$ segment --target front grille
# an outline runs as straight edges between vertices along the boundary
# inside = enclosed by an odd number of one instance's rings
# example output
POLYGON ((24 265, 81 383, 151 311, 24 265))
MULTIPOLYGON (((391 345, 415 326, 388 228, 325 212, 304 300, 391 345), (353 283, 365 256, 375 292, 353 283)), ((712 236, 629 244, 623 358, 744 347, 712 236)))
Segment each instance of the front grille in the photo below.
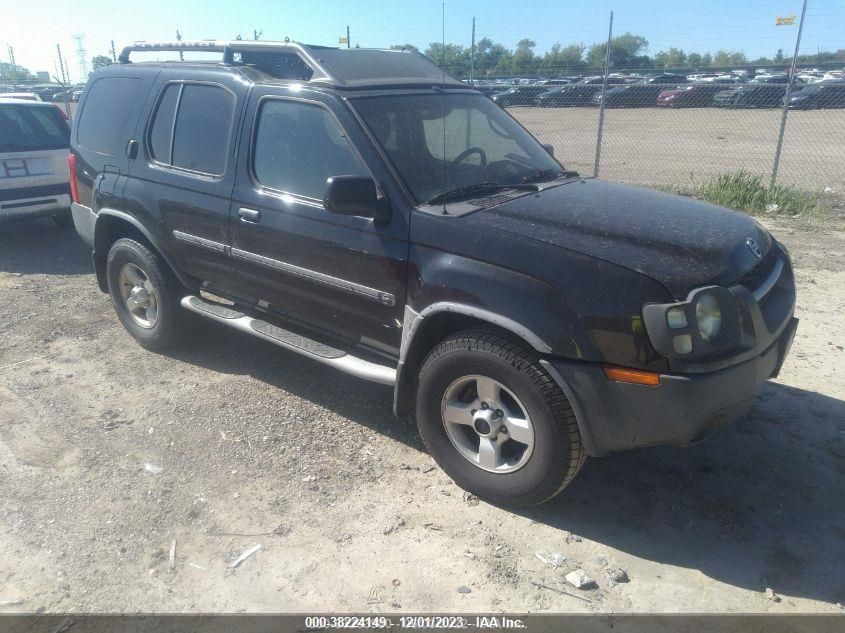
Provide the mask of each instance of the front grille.
POLYGON ((784 259, 782 271, 777 281, 763 298, 758 300, 758 304, 762 313, 766 326, 770 333, 774 332, 790 317, 795 298, 795 290, 793 274, 788 260, 784 259))
POLYGON ((761 261, 752 269, 735 282, 736 284, 741 285, 753 292, 762 285, 772 272, 778 260, 782 258, 781 250, 773 244, 761 261))
POLYGON ((758 265, 739 279, 736 284, 744 286, 756 299, 767 330, 771 334, 776 332, 790 316, 795 299, 795 290, 793 272, 787 255, 774 244, 758 265))

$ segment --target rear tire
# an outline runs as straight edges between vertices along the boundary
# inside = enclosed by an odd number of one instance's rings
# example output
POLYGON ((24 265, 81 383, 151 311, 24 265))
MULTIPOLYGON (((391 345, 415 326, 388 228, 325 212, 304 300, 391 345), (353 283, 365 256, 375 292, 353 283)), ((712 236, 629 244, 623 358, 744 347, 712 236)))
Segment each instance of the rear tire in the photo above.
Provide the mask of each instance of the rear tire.
POLYGON ((122 238, 114 242, 109 251, 106 270, 109 292, 117 315, 126 329, 140 345, 151 350, 160 351, 176 347, 185 340, 188 330, 186 324, 187 315, 178 303, 184 289, 159 256, 146 246, 130 238, 122 238))
POLYGON ((569 484, 583 465, 586 455, 572 408, 560 388, 540 364, 538 355, 518 341, 484 329, 471 329, 456 334, 437 345, 424 361, 418 377, 416 415, 420 436, 437 463, 462 488, 494 504, 515 507, 530 507, 550 500, 569 484))

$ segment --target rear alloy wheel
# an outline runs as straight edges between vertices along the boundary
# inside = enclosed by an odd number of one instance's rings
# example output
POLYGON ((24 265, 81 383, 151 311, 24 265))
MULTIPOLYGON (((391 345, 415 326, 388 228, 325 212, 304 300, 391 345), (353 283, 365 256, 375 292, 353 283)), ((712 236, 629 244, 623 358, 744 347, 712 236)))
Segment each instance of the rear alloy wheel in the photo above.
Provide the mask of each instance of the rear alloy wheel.
POLYGON ((162 350, 174 347, 183 342, 187 333, 186 322, 187 315, 179 304, 180 295, 184 289, 157 254, 143 244, 131 239, 123 238, 116 241, 110 249, 107 262, 107 278, 109 290, 115 310, 126 330, 144 347, 154 350, 162 350))
POLYGON ((417 379, 416 416, 420 435, 435 460, 459 486, 494 504, 516 507, 534 506, 551 499, 570 483, 584 462, 586 456, 574 414, 563 392, 543 368, 536 353, 517 340, 490 330, 476 329, 458 333, 438 344, 424 361, 417 379))

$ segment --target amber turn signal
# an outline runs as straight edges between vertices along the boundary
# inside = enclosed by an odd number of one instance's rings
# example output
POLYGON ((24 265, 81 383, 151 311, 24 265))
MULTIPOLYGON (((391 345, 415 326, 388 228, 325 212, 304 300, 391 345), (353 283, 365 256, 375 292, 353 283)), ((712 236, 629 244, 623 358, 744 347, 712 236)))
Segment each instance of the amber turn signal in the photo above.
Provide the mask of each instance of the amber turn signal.
POLYGON ((603 366, 603 370, 607 378, 614 381, 631 383, 649 386, 658 386, 660 383, 660 376, 658 373, 620 367, 614 366, 603 366))

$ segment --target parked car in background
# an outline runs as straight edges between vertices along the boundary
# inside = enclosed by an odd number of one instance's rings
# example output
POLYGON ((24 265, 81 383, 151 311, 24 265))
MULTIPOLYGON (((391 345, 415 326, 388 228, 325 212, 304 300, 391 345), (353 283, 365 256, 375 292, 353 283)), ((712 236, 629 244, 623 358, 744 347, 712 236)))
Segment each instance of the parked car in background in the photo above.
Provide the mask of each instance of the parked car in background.
POLYGON ((510 89, 510 86, 502 84, 475 84, 472 88, 477 91, 489 97, 500 93, 510 89))
POLYGON ((554 88, 538 95, 534 100, 534 105, 541 107, 566 107, 589 106, 594 95, 601 90, 601 85, 589 84, 582 84, 578 83, 554 88))
POLYGON ((786 90, 786 85, 778 84, 758 84, 753 82, 748 84, 716 93, 713 99, 713 105, 720 107, 743 108, 757 108, 776 107, 782 105, 786 90))
POLYGON ((7 99, 14 99, 28 101, 32 101, 41 102, 42 100, 40 96, 34 93, 30 92, 13 92, 11 93, 4 93, 0 94, 0 98, 7 99))
MULTIPOLYGON (((578 81, 577 83, 583 85, 602 85, 604 81, 604 77, 600 75, 595 76, 588 76, 578 81)), ((627 79, 627 76, 618 75, 614 76, 612 75, 608 75, 607 82, 608 85, 616 85, 625 83, 627 79)))
POLYGON ((789 107, 796 109, 812 109, 841 108, 845 107, 845 80, 828 80, 820 82, 816 82, 790 94, 789 107))
POLYGON ((643 80, 644 83, 669 85, 670 84, 685 84, 689 81, 686 76, 672 73, 661 73, 657 74, 647 74, 643 80))
POLYGON ((70 129, 62 112, 55 105, 28 100, 8 99, 0 99, 0 207, 0 220, 25 217, 52 216, 61 225, 69 225, 71 204, 67 158, 69 149, 70 129))
POLYGON ((715 79, 720 75, 717 73, 695 73, 687 76, 687 82, 695 82, 704 81, 708 79, 715 79))
POLYGON ((753 84, 779 85, 783 84, 784 85, 790 83, 790 76, 786 73, 777 73, 775 74, 769 74, 756 76, 750 83, 753 84))
POLYGON ((72 101, 73 89, 64 89, 54 93, 51 98, 51 101, 55 102, 64 103, 68 103, 72 101))
MULTIPOLYGON (((607 90, 604 96, 604 101, 605 107, 612 108, 651 107, 656 106, 656 100, 658 96, 666 87, 665 85, 649 84, 628 84, 630 85, 615 86, 607 90)), ((598 106, 602 104, 602 95, 600 91, 592 96, 592 104, 598 106)))
POLYGON ((675 87, 661 92, 658 96, 656 102, 656 106, 667 107, 705 107, 713 105, 714 96, 718 93, 727 89, 728 85, 735 85, 739 82, 728 79, 720 79, 712 82, 704 82, 675 87))
POLYGON ((518 106, 524 106, 533 105, 535 97, 547 90, 547 86, 534 84, 523 85, 515 86, 505 91, 492 96, 492 100, 500 106, 504 108, 518 106))

